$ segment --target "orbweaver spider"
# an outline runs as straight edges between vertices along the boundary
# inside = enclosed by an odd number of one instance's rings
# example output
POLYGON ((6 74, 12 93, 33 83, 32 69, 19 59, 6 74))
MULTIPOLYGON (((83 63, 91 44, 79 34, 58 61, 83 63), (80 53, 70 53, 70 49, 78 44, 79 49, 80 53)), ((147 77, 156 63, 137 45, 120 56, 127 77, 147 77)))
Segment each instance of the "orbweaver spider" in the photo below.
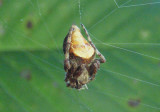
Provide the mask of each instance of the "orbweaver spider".
POLYGON ((105 57, 100 53, 91 40, 91 39, 84 25, 82 23, 81 25, 87 35, 88 41, 83 37, 81 33, 79 28, 75 25, 72 25, 69 31, 69 32, 65 38, 63 44, 63 50, 65 57, 64 64, 64 68, 66 72, 65 82, 66 82, 67 87, 69 87, 79 89, 83 89, 87 88, 86 84, 95 79, 95 75, 97 71, 100 67, 100 63, 105 63, 106 61, 105 57), (96 55, 96 54, 101 58, 99 59, 95 59, 96 55))

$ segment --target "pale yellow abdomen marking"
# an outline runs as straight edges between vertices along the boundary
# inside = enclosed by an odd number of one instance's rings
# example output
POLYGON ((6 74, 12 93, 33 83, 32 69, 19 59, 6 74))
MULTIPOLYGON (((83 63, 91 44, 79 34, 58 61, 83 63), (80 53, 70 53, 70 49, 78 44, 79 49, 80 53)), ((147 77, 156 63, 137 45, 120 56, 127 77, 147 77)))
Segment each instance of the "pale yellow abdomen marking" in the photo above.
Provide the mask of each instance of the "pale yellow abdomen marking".
POLYGON ((73 33, 72 36, 71 43, 70 52, 73 52, 74 55, 80 57, 84 59, 88 59, 92 57, 94 54, 94 49, 82 35, 80 31, 77 31, 73 33))

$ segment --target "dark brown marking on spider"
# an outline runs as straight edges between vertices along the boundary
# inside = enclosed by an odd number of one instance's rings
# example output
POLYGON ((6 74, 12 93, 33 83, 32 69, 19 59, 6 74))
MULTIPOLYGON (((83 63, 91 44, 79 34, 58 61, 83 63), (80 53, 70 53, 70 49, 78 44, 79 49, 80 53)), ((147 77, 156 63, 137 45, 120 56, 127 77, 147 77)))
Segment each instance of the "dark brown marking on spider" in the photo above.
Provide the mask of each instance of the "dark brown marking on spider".
POLYGON ((139 106, 139 105, 141 101, 140 99, 130 99, 128 102, 128 104, 129 106, 134 108, 138 106, 139 106))
POLYGON ((27 21, 26 27, 29 29, 32 29, 33 25, 32 21, 28 20, 30 21, 27 21))
POLYGON ((31 72, 32 71, 26 69, 21 71, 20 76, 26 80, 29 81, 32 79, 31 72))

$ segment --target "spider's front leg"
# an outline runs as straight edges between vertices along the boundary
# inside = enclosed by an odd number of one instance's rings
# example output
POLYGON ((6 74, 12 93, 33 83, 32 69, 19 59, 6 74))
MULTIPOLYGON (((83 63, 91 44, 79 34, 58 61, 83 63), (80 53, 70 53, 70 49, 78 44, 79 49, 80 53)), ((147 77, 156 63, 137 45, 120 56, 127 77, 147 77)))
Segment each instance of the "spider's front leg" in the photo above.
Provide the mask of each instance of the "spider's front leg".
POLYGON ((69 58, 69 52, 71 41, 71 37, 73 29, 74 30, 71 26, 71 28, 69 32, 64 41, 64 46, 63 44, 65 57, 64 64, 64 68, 67 73, 68 69, 70 69, 71 67, 71 66, 69 58))
POLYGON ((95 59, 90 66, 89 69, 90 80, 94 80, 95 79, 95 75, 100 67, 100 63, 98 59, 95 59))
POLYGON ((103 56, 95 46, 92 41, 87 30, 83 24, 81 24, 87 36, 88 40, 91 45, 95 50, 96 54, 101 58, 96 60, 99 60, 100 63, 105 63, 106 61, 105 57, 103 56))

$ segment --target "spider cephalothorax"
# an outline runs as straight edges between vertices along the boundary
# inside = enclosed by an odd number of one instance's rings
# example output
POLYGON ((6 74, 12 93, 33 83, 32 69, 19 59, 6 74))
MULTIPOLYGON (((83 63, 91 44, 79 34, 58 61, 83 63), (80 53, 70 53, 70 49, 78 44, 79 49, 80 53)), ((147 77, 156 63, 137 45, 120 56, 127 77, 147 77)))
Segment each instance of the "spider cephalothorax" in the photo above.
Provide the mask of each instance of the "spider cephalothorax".
POLYGON ((104 63, 106 61, 104 56, 97 50, 94 44, 93 44, 89 35, 83 24, 81 24, 88 38, 88 41, 83 37, 81 33, 79 28, 76 25, 72 25, 67 35, 64 40, 63 47, 63 51, 65 55, 64 66, 64 68, 66 72, 66 76, 65 80, 68 88, 69 87, 79 89, 81 89, 85 87, 87 88, 86 84, 88 83, 95 78, 95 75, 100 66, 100 63, 104 63), (96 53, 100 58, 101 59, 95 59, 96 53))

